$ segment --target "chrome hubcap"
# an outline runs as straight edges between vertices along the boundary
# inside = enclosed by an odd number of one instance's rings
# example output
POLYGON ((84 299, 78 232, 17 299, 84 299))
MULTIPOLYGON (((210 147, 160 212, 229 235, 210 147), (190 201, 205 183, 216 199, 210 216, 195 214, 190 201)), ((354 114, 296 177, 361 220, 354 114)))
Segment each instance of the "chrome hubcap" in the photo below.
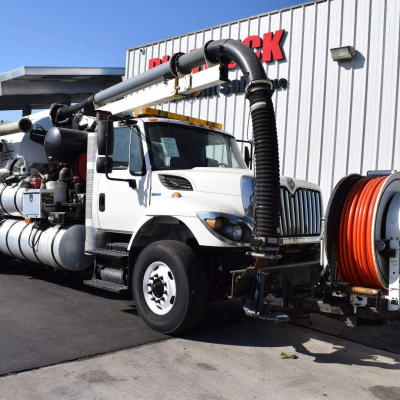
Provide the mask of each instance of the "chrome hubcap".
POLYGON ((147 304, 151 311, 158 315, 166 315, 172 308, 176 299, 176 284, 174 276, 170 268, 165 263, 159 262, 153 262, 147 269, 144 275, 143 286, 144 297, 147 304))

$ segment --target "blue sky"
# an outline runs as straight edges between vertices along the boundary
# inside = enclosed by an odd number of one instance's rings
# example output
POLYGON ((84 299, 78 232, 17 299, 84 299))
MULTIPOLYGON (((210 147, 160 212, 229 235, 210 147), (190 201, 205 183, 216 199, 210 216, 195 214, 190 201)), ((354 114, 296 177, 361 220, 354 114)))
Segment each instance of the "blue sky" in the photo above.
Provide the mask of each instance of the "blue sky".
MULTIPOLYGON (((44 0, 28 1, 24 0, 12 1, 2 1, 1 10, 0 37, 0 73, 24 66, 65 66, 124 67, 126 52, 128 48, 243 18, 304 2, 300 0, 257 0, 243 1, 236 0, 222 1, 202 0, 183 2, 152 0, 96 0, 70 0, 65 2, 44 0)), ((0 111, 0 119, 15 120, 21 116, 21 111, 0 111)))

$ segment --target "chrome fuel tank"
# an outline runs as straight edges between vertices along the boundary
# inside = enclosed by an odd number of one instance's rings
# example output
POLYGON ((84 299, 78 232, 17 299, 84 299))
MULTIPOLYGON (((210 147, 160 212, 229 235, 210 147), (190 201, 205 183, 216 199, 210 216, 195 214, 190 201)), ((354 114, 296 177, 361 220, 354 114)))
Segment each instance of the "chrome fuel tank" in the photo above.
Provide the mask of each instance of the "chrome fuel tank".
POLYGON ((1 222, 0 229, 0 252, 9 257, 18 259, 24 261, 51 266, 57 269, 64 269, 72 271, 82 271, 87 269, 93 264, 93 257, 84 253, 85 229, 84 225, 57 226, 49 225, 43 227, 39 227, 31 222, 27 224, 24 220, 14 219, 6 219, 1 222))

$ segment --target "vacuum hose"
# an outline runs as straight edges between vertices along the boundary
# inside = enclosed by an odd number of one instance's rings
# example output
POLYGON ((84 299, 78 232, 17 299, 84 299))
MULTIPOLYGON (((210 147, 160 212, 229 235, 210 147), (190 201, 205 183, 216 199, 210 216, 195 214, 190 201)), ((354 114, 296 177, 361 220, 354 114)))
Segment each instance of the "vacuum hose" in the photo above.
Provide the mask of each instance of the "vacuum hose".
POLYGON ((275 116, 272 100, 273 90, 262 65, 251 49, 236 40, 229 39, 209 42, 205 47, 206 58, 213 63, 231 61, 237 63, 243 73, 246 80, 246 96, 250 103, 255 147, 255 222, 254 235, 256 239, 262 239, 262 241, 253 241, 252 246, 257 249, 267 250, 275 247, 278 242, 280 221, 280 173, 278 140, 275 116))
POLYGON ((280 218, 280 177, 279 154, 277 131, 273 104, 271 99, 272 93, 270 86, 262 82, 258 83, 254 83, 248 92, 247 96, 250 102, 250 107, 252 119, 255 148, 255 226, 255 236, 263 239, 266 247, 277 242, 273 239, 278 238, 279 234, 280 218))

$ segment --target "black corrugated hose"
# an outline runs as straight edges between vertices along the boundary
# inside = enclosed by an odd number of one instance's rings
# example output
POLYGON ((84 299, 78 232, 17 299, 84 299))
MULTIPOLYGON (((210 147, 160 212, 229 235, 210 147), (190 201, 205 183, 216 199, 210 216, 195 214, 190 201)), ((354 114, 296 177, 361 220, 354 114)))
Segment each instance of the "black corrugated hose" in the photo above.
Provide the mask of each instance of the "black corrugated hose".
MULTIPOLYGON (((253 81, 247 93, 247 97, 250 102, 255 148, 255 219, 256 223, 254 235, 258 238, 266 238, 266 243, 270 239, 279 238, 279 233, 280 219, 279 215, 280 205, 280 177, 279 154, 278 140, 275 116, 273 105, 271 97, 273 92, 269 84, 263 80, 258 83, 253 81)), ((273 244, 265 243, 262 247, 274 247, 273 244)))
POLYGON ((255 239, 251 242, 251 247, 272 253, 277 251, 277 245, 279 236, 280 216, 280 181, 278 140, 275 116, 273 105, 271 98, 273 91, 260 61, 252 49, 240 42, 231 39, 208 42, 205 46, 205 52, 209 61, 217 63, 223 60, 232 60, 237 63, 243 73, 247 83, 246 96, 250 103, 255 147, 255 229, 253 234, 255 239), (263 243, 257 240, 262 239, 263 243))

